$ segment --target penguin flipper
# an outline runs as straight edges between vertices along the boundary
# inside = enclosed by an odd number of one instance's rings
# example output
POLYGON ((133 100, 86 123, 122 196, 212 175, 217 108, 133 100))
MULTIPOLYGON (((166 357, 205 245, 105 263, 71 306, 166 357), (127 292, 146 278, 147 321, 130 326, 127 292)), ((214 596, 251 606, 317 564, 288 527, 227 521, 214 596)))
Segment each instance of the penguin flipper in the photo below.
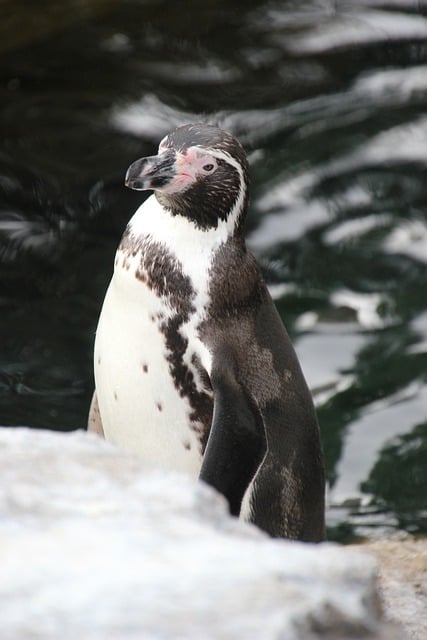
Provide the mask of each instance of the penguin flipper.
POLYGON ((233 515, 239 515, 243 497, 266 452, 266 441, 262 419, 249 397, 234 375, 229 367, 225 370, 213 369, 211 379, 214 395, 214 408, 212 424, 200 472, 200 479, 212 486, 226 497, 233 515))
POLYGON ((95 389, 92 399, 89 411, 87 430, 89 432, 95 433, 102 437, 105 437, 101 418, 98 404, 96 391, 95 389))

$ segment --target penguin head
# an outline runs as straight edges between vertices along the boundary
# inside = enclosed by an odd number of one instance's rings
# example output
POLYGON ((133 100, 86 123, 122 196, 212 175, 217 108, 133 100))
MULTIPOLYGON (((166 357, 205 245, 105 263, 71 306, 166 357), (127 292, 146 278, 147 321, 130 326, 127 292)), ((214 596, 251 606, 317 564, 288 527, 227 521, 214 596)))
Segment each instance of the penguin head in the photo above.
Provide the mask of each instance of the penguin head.
POLYGON ((236 229, 241 227, 247 209, 249 179, 247 159, 242 146, 234 136, 214 126, 205 124, 193 124, 179 127, 163 138, 160 143, 157 155, 139 159, 132 163, 128 169, 125 180, 125 186, 135 190, 153 190, 160 203, 173 216, 178 215, 186 217, 198 228, 206 229, 217 227, 220 221, 232 221, 236 229))

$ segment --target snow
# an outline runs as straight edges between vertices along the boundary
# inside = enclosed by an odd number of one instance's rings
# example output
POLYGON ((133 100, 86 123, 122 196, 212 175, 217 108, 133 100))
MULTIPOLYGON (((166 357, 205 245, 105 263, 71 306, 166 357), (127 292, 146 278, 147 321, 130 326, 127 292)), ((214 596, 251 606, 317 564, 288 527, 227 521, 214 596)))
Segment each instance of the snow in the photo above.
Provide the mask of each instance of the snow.
POLYGON ((376 564, 372 557, 331 544, 314 545, 271 539, 257 529, 229 516, 224 499, 206 486, 187 477, 151 468, 93 435, 82 432, 64 434, 20 428, 0 430, 0 618, 2 622, 1 640, 38 640, 88 638, 92 640, 244 639, 311 640, 318 637, 341 638, 359 637, 401 639, 402 635, 383 621, 377 607, 376 564))

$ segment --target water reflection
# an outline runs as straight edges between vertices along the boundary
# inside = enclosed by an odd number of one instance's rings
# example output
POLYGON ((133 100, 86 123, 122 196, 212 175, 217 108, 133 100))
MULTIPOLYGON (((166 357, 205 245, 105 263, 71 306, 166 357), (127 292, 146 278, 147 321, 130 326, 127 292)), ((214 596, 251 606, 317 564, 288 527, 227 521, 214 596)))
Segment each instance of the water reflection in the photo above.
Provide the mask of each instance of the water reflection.
POLYGON ((427 467, 425 463, 427 455, 427 423, 425 422, 416 426, 403 435, 395 438, 381 450, 375 463, 372 467, 366 481, 361 484, 361 490, 373 496, 373 501, 377 508, 387 512, 395 513, 399 526, 413 532, 426 529, 427 521, 427 512, 425 498, 427 494, 427 467))
POLYGON ((130 160, 153 151, 159 139, 174 126, 201 119, 217 123, 238 135, 247 147, 253 176, 252 201, 248 224, 248 241, 260 261, 274 297, 292 335, 318 407, 330 481, 329 523, 332 536, 354 536, 385 525, 425 532, 426 380, 427 184, 425 178, 427 150, 427 3, 399 0, 282 2, 240 1, 185 2, 74 0, 47 2, 42 15, 24 0, 3 3, 0 30, 0 328, 4 337, 0 355, 0 422, 64 429, 84 426, 92 386, 91 351, 99 306, 111 272, 112 257, 122 229, 142 197, 122 188, 123 173, 130 160))

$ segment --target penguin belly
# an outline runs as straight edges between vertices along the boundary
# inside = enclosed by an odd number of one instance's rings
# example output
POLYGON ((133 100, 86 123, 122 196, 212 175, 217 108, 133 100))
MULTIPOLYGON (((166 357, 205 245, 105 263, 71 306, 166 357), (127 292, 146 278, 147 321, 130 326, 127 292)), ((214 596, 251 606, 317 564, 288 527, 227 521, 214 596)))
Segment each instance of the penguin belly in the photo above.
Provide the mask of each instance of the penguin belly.
POLYGON ((94 355, 95 383, 100 413, 106 439, 146 461, 173 470, 186 472, 197 476, 200 470, 202 456, 198 437, 191 425, 190 415, 191 410, 186 399, 179 394, 170 371, 161 323, 171 312, 164 300, 151 290, 128 269, 115 266, 116 270, 107 292, 97 328, 94 355))

